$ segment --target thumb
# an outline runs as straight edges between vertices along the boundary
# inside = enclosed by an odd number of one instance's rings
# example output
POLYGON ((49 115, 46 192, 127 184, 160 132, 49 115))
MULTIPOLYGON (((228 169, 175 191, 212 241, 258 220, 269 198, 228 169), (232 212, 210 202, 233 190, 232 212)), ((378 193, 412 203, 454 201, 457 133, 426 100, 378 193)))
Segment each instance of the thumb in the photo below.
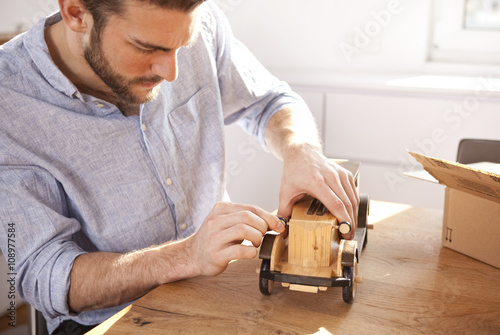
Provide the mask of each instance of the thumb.
POLYGON ((287 220, 290 218, 294 204, 301 199, 306 195, 304 192, 303 194, 299 194, 294 197, 290 199, 288 199, 285 197, 280 197, 279 201, 279 205, 277 215, 286 218, 287 220))

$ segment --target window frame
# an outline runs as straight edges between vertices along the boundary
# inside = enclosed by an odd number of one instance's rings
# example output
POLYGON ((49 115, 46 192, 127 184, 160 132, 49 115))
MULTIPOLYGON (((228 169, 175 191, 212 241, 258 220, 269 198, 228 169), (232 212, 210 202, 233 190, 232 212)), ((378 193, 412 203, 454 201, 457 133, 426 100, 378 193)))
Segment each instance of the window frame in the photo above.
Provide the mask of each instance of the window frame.
POLYGON ((441 62, 455 62, 472 63, 500 65, 500 30, 491 30, 465 29, 464 24, 465 0, 437 0, 433 2, 432 12, 431 43, 429 50, 429 60, 441 62))

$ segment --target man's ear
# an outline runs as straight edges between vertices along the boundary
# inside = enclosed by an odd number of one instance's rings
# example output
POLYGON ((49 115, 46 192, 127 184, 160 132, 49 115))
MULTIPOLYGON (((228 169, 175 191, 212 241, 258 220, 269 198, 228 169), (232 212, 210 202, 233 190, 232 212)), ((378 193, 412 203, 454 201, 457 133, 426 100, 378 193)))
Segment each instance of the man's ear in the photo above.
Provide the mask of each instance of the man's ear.
POLYGON ((91 21, 91 15, 80 0, 58 0, 61 14, 62 18, 68 27, 73 31, 82 33, 86 32, 89 25, 91 21))

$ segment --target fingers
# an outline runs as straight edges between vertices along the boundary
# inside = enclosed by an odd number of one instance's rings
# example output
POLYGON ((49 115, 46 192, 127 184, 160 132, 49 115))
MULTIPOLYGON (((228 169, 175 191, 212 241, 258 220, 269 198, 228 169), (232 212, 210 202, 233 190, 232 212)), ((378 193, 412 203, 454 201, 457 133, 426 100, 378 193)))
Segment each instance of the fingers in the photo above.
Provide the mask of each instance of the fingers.
POLYGON ((353 239, 357 225, 357 210, 359 203, 359 199, 352 174, 348 171, 339 167, 332 173, 325 175, 325 182, 323 187, 318 187, 318 194, 313 195, 323 202, 324 205, 329 209, 331 213, 335 215, 339 223, 346 221, 351 224, 351 230, 347 233, 342 235, 343 238, 348 239, 353 239))
MULTIPOLYGON (((297 183, 294 175, 286 181, 290 184, 281 185, 285 187, 280 192, 280 202, 278 211, 278 215, 289 218, 292 212, 293 205, 307 193, 320 200, 333 215, 337 218, 339 223, 345 221, 350 223, 351 227, 351 231, 346 234, 341 234, 344 239, 353 239, 357 225, 357 213, 359 204, 359 200, 353 176, 349 171, 334 163, 327 161, 325 165, 316 167, 307 177, 308 179, 306 183, 297 183)), ((300 175, 301 179, 304 176, 300 175)))
POLYGON ((263 236, 267 231, 268 226, 264 220, 252 213, 248 214, 250 212, 236 212, 238 213, 226 214, 218 217, 216 225, 219 225, 216 228, 218 232, 217 243, 219 243, 223 246, 233 244, 239 244, 244 240, 248 240, 257 248, 260 244, 263 236))
POLYGON ((297 202, 304 196, 307 194, 305 193, 301 193, 288 200, 286 196, 280 196, 279 199, 279 205, 277 215, 283 217, 287 219, 289 219, 292 213, 293 205, 297 202))
POLYGON ((347 202, 345 199, 343 200, 344 204, 350 204, 347 209, 350 215, 352 221, 350 221, 352 228, 350 233, 342 235, 346 239, 351 239, 354 237, 355 231, 357 227, 359 200, 359 196, 356 187, 354 179, 352 175, 349 171, 345 170, 347 179, 342 180, 342 185, 348 198, 347 202))
POLYGON ((325 178, 327 187, 331 189, 336 196, 342 203, 350 218, 342 217, 338 217, 343 221, 347 221, 355 225, 357 222, 357 210, 359 203, 359 198, 353 176, 350 172, 337 165, 333 173, 327 174, 325 178))
POLYGON ((344 222, 348 222, 351 226, 351 230, 346 234, 342 234, 342 237, 348 239, 353 235, 356 228, 356 223, 352 216, 352 211, 350 208, 349 210, 350 202, 348 199, 346 194, 341 194, 340 196, 330 189, 328 190, 322 190, 325 192, 313 195, 313 196, 319 199, 327 199, 321 201, 325 206, 337 219, 338 223, 344 222), (346 202, 349 204, 346 207, 346 202))
POLYGON ((192 258, 196 261, 194 267, 200 270, 194 270, 198 275, 213 276, 220 274, 224 271, 232 260, 241 259, 254 259, 257 255, 257 248, 241 244, 230 244, 223 247, 216 245, 205 245, 201 253, 192 258))
POLYGON ((210 215, 211 216, 220 216, 232 214, 233 216, 229 219, 223 221, 225 225, 232 225, 238 222, 243 222, 261 231, 263 234, 270 229, 279 233, 283 232, 285 228, 282 222, 274 215, 257 206, 223 202, 219 202, 214 207, 210 215))
POLYGON ((257 255, 257 248, 251 246, 247 246, 240 244, 234 244, 220 250, 216 255, 214 255, 216 259, 222 260, 222 264, 227 265, 231 260, 240 259, 254 259, 257 255))
POLYGON ((216 204, 192 239, 193 249, 193 257, 196 261, 195 265, 201 274, 208 275, 216 275, 224 271, 230 261, 236 259, 243 259, 256 257, 257 252, 257 248, 261 243, 263 235, 270 229, 280 232, 285 230, 283 223, 274 215, 256 206, 221 202, 216 204), (250 241, 253 246, 245 245, 240 244, 244 240, 250 241))

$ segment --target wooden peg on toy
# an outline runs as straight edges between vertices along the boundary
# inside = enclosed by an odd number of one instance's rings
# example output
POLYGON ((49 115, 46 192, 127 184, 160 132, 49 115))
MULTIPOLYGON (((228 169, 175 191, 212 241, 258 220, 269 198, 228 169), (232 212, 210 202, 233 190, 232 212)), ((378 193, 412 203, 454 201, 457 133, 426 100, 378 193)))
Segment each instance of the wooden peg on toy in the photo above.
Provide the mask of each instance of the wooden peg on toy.
POLYGON ((352 230, 350 222, 344 221, 340 223, 338 227, 340 233, 343 234, 347 234, 352 230))

